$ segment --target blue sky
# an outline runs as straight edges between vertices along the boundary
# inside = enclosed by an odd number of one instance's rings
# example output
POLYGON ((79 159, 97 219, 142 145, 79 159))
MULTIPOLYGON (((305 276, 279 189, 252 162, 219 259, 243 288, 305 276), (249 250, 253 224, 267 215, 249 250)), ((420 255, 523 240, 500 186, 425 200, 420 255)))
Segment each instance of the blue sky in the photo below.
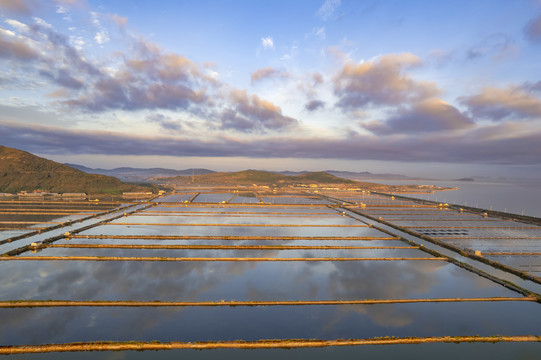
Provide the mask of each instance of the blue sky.
POLYGON ((482 175, 541 177, 541 1, 532 0, 504 1, 337 1, 166 1, 0 0, 0 143, 59 161, 106 168, 121 166, 186 168, 205 167, 217 170, 238 170, 249 168, 276 170, 320 170, 327 169, 397 173, 447 178, 482 175))

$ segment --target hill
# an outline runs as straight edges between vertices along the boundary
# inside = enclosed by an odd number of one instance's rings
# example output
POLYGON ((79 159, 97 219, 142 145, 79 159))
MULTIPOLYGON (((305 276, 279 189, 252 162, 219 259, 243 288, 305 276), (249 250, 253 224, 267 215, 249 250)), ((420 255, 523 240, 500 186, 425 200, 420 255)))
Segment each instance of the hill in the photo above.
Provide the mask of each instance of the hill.
POLYGON ((142 168, 122 167, 110 169, 91 168, 75 164, 64 164, 87 173, 94 174, 100 174, 115 177, 123 181, 132 182, 144 182, 153 177, 189 176, 213 173, 216 171, 205 169, 192 169, 178 170, 163 168, 142 168))
POLYGON ((400 192, 431 193, 435 191, 450 190, 451 188, 438 187, 433 185, 388 185, 369 182, 363 182, 341 178, 326 172, 302 172, 297 175, 285 175, 273 172, 254 170, 246 170, 232 173, 222 172, 202 175, 190 176, 160 177, 152 178, 151 181, 167 186, 250 186, 254 185, 259 186, 285 187, 292 186, 329 185, 336 187, 353 187, 371 191, 392 192, 400 192))
POLYGON ((144 187, 125 183, 113 177, 103 175, 89 174, 65 165, 33 155, 27 152, 11 148, 0 146, 0 192, 14 193, 25 190, 30 191, 38 189, 56 193, 77 192, 85 192, 89 194, 120 194, 124 191, 150 191, 155 188, 144 187))
POLYGON ((280 186, 305 184, 303 185, 314 184, 340 184, 344 185, 351 184, 359 184, 356 181, 340 178, 324 172, 310 172, 297 175, 284 175, 272 172, 256 170, 246 170, 237 172, 220 172, 194 176, 192 181, 192 176, 158 177, 151 179, 159 183, 164 183, 172 185, 186 185, 190 184, 207 185, 275 185, 280 186))

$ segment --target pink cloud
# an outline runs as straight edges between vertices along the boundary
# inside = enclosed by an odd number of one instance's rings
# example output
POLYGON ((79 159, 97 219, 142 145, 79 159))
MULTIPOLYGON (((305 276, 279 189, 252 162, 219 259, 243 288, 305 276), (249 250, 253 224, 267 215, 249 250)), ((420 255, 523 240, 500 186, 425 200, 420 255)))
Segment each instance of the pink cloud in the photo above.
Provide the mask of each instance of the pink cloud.
POLYGON ((489 119, 495 121, 499 121, 507 118, 522 119, 541 118, 541 100, 534 96, 525 92, 522 88, 510 86, 506 88, 486 87, 478 94, 473 96, 458 98, 463 105, 467 106, 472 116, 489 119))
POLYGON ((339 97, 338 106, 347 109, 353 109, 370 105, 397 105, 413 101, 417 101, 438 95, 439 91, 435 84, 430 82, 416 81, 405 74, 405 70, 419 66, 423 63, 419 57, 409 53, 393 54, 383 56, 376 60, 357 64, 347 60, 341 71, 334 79, 335 94, 339 97))

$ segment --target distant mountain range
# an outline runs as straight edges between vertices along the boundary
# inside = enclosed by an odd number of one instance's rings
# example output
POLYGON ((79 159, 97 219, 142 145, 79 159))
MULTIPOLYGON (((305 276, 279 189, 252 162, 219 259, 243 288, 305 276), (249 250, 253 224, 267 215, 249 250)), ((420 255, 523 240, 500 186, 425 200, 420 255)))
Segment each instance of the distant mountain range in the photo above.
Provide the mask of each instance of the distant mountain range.
MULTIPOLYGON (((134 182, 139 182, 150 181, 150 179, 159 177, 190 176, 211 174, 217 172, 212 170, 199 168, 195 169, 176 170, 165 168, 142 168, 122 167, 110 169, 91 168, 75 164, 66 164, 66 165, 91 174, 99 174, 113 176, 123 181, 134 182)), ((345 179, 360 181, 372 179, 385 180, 422 180, 419 178, 415 178, 397 174, 375 174, 368 172, 358 172, 327 170, 322 171, 323 172, 345 179)), ((311 173, 310 171, 269 171, 267 172, 288 176, 296 176, 311 173)), ((253 170, 256 171, 264 171, 262 170, 253 170)))
MULTIPOLYGON (((205 169, 195 169, 177 170, 158 168, 145 169, 124 167, 109 170, 88 168, 83 166, 62 164, 36 156, 24 151, 0 146, 0 192, 13 193, 21 191, 29 191, 40 190, 57 193, 76 192, 84 192, 88 194, 118 194, 128 191, 142 191, 157 190, 159 186, 149 184, 145 186, 125 183, 112 175, 133 181, 150 181, 168 186, 183 185, 219 184, 252 186, 253 184, 275 186, 279 187, 293 185, 309 186, 321 184, 336 184, 342 186, 360 186, 367 189, 387 192, 392 191, 418 190, 429 191, 445 189, 433 186, 419 185, 386 185, 369 182, 359 182, 358 178, 369 178, 379 176, 366 172, 360 173, 331 171, 325 172, 272 172, 256 170, 247 170, 235 172, 220 173, 205 169), (358 179, 346 179, 353 176, 358 179)), ((387 179, 392 177, 407 178, 399 175, 386 175, 387 179)))
POLYGON ((117 178, 123 181, 132 182, 142 182, 147 181, 151 178, 155 177, 186 176, 210 174, 216 172, 208 169, 192 169, 178 170, 163 168, 142 168, 122 167, 111 169, 91 168, 80 165, 66 163, 68 166, 90 174, 98 174, 116 177, 117 178))
POLYGON ((104 194, 113 195, 128 191, 150 191, 157 188, 156 186, 144 187, 125 183, 114 177, 97 174, 89 174, 66 165, 42 158, 21 150, 0 146, 0 192, 11 193, 26 191, 42 190, 47 192, 62 193, 83 192, 89 194, 104 194))
MULTIPOLYGON (((419 180, 422 178, 414 177, 409 177, 404 175, 396 174, 374 174, 370 172, 353 172, 349 171, 327 170, 322 171, 335 176, 352 180, 365 180, 369 179, 388 180, 419 180)), ((308 173, 308 171, 297 172, 285 171, 278 173, 285 175, 297 175, 305 173, 308 173)))

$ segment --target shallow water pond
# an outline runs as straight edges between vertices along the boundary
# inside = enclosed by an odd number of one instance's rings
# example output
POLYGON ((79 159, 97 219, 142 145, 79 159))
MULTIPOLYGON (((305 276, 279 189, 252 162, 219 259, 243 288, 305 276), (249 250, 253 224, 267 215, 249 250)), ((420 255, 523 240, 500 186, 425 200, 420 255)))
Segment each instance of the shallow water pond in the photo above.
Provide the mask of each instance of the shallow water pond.
POLYGON ((304 338, 309 339, 329 339, 362 338, 378 336, 395 336, 400 337, 421 336, 474 335, 512 335, 538 332, 541 315, 537 309, 539 304, 522 302, 503 303, 499 302, 478 303, 444 303, 338 306, 209 307, 159 308, 36 308, 0 309, 0 315, 3 319, 0 329, 1 344, 29 344, 108 340, 115 341, 211 341, 243 339, 247 340, 304 338))
POLYGON ((252 300, 330 300, 426 298, 514 296, 518 294, 477 275, 441 260, 385 261, 357 261, 351 262, 333 261, 309 262, 303 261, 269 262, 265 261, 207 262, 90 261, 0 261, 0 271, 5 275, 0 283, 0 300, 30 299, 89 300, 138 300, 187 301, 252 300))

